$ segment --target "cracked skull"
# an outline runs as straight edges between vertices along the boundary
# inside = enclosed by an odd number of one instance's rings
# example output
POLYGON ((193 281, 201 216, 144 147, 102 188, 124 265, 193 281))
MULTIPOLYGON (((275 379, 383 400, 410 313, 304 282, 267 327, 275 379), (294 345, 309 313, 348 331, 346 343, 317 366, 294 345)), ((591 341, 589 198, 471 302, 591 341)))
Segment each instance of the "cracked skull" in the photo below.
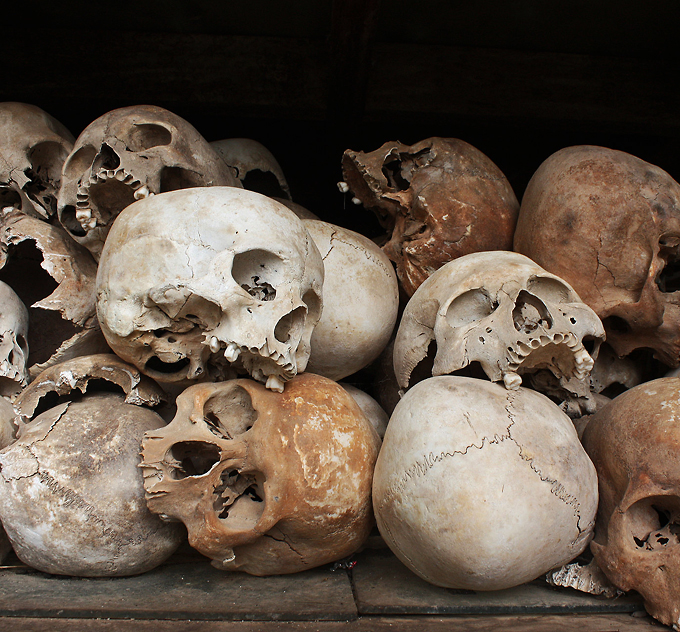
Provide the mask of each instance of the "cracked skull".
POLYGON ((29 318, 28 311, 26 307, 10 286, 0 281, 0 396, 13 399, 28 382, 28 372, 27 368, 28 356, 28 349, 27 338, 29 318))
POLYGON ((512 391, 484 380, 454 376, 440 376, 417 383, 397 404, 386 430, 374 473, 373 500, 378 528, 391 549, 411 570, 430 583, 451 588, 477 590, 497 590, 519 585, 569 561, 582 552, 591 538, 597 506, 597 481, 595 469, 583 449, 571 420, 545 396, 525 388, 512 391))
POLYGON ((57 207, 57 194, 60 184, 62 167, 73 146, 74 138, 64 126, 37 106, 13 102, 0 103, 0 208, 14 208, 25 214, 46 220, 55 215, 57 207))
POLYGON ((190 386, 177 399, 177 415, 166 428, 147 433, 143 445, 143 468, 148 507, 168 519, 180 519, 188 529, 190 545, 213 560, 215 567, 261 575, 293 573, 340 559, 354 553, 365 541, 373 524, 370 496, 372 474, 380 439, 352 397, 338 383, 314 374, 301 374, 291 380, 282 394, 267 390, 259 383, 246 379, 190 386))
POLYGON ((25 564, 47 573, 83 576, 117 576, 132 575, 152 569, 163 561, 177 548, 183 535, 181 527, 165 524, 146 508, 142 477, 139 470, 139 449, 144 432, 165 425, 159 415, 144 407, 124 403, 123 396, 113 393, 95 393, 60 404, 39 414, 21 429, 19 438, 0 453, 0 510, 4 527, 17 555, 25 564))
POLYGON ((590 418, 583 435, 583 444, 596 467, 599 479, 600 501, 594 539, 590 546, 596 561, 612 583, 623 590, 637 590, 643 597, 647 611, 664 624, 680 628, 680 487, 680 378, 660 378, 637 386, 619 395, 590 418))
POLYGON ((123 209, 134 201, 152 194, 193 187, 226 185, 241 186, 231 168, 224 163, 197 130, 181 117, 157 106, 141 105, 116 109, 98 118, 81 133, 63 167, 62 187, 59 193, 58 210, 59 219, 75 240, 84 245, 98 258, 112 222, 123 209))
POLYGON ((489 379, 495 382, 502 379, 507 389, 519 388, 522 373, 547 368, 571 390, 585 395, 589 391, 586 377, 592 368, 599 346, 604 338, 604 330, 597 316, 561 278, 547 272, 526 257, 517 253, 498 251, 465 255, 443 266, 423 283, 407 304, 396 336, 393 359, 396 378, 402 389, 407 387, 413 370, 426 356, 429 345, 434 338, 437 348, 431 375, 443 375, 460 370, 477 361, 489 379))
POLYGON ((351 190, 357 202, 374 211, 389 234, 383 250, 396 265, 398 277, 407 295, 411 296, 425 279, 444 264, 458 257, 472 252, 511 249, 513 232, 520 206, 507 179, 494 163, 479 150, 460 139, 430 138, 410 146, 390 141, 371 153, 345 151, 343 158, 343 176, 346 182, 341 183, 342 190, 351 190))
POLYGON ((139 201, 124 210, 114 224, 102 254, 97 277, 97 312, 103 333, 115 353, 158 381, 174 382, 235 377, 233 370, 244 371, 274 390, 282 390, 285 382, 307 366, 312 332, 320 317, 324 262, 301 220, 281 204, 257 193, 231 187, 209 187, 170 192, 139 201))
POLYGON ((530 257, 547 270, 562 277, 573 286, 585 303, 594 309, 604 324, 608 342, 621 358, 637 349, 652 349, 656 358, 668 366, 677 367, 680 362, 680 285, 678 281, 678 262, 680 258, 680 185, 661 169, 625 152, 594 146, 576 146, 560 150, 548 158, 534 174, 526 189, 515 234, 514 249, 530 257))

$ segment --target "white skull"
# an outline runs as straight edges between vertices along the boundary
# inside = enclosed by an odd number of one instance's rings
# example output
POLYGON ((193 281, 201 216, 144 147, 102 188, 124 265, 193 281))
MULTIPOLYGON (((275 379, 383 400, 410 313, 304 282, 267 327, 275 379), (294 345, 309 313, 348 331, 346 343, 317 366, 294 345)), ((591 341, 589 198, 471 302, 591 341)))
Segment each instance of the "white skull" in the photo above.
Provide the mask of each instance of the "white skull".
POLYGON ((360 549, 373 525, 370 496, 373 469, 380 440, 358 405, 340 385, 326 378, 307 373, 293 377, 282 394, 267 390, 259 383, 245 379, 189 386, 177 399, 178 412, 169 426, 147 433, 143 443, 142 462, 148 506, 167 520, 181 520, 186 525, 192 547, 214 560, 213 565, 226 570, 239 570, 258 575, 292 573, 341 559, 360 549))
POLYGON ((64 164, 62 186, 59 193, 58 208, 59 220, 74 238, 98 257, 111 224, 121 210, 136 200, 152 194, 192 187, 221 185, 240 186, 231 169, 218 156, 197 130, 181 117, 157 106, 141 105, 117 109, 103 115, 88 126, 77 139, 72 152, 64 164))
POLYGON ((431 375, 444 375, 461 369, 473 362, 478 362, 491 381, 503 380, 507 388, 518 388, 521 382, 520 373, 547 368, 573 391, 581 390, 584 395, 588 393, 586 378, 593 365, 599 346, 604 338, 604 330, 598 317, 562 279, 545 271, 525 256, 513 252, 495 251, 466 255, 446 264, 434 273, 420 286, 407 305, 395 339, 394 368, 399 385, 406 389, 413 369, 426 355, 430 341, 436 340, 437 350, 431 375), (584 345, 592 345, 592 358, 584 345))
POLYGON ((279 203, 255 192, 229 187, 211 187, 176 191, 141 200, 126 208, 114 224, 101 256, 97 279, 97 310, 102 330, 112 349, 121 357, 160 382, 208 379, 210 368, 214 379, 226 362, 277 390, 308 363, 312 330, 320 318, 324 262, 301 220, 279 203))
POLYGON ((28 372, 27 368, 28 354, 27 338, 29 317, 28 310, 10 286, 0 281, 0 395, 10 399, 14 398, 28 382, 28 372))
POLYGON ((382 250, 371 240, 353 231, 320 220, 304 220, 304 224, 321 253, 324 263, 324 309, 320 320, 314 330, 311 342, 312 350, 308 366, 308 371, 336 380, 342 379, 362 369, 376 359, 389 342, 398 317, 398 282, 393 266, 382 250))
POLYGON ((37 106, 13 102, 0 103, 0 208, 12 207, 28 215, 48 219, 56 213, 57 201, 57 192, 59 188, 63 163, 73 147, 74 138, 64 126, 37 106))
POLYGON ((226 164, 235 169, 237 177, 245 189, 252 190, 271 197, 291 200, 290 190, 283 172, 278 162, 271 152, 262 144, 252 139, 244 138, 232 138, 218 141, 214 141, 209 144, 226 164))
POLYGON ((597 478, 595 469, 582 448, 571 420, 545 396, 528 389, 509 390, 485 380, 454 376, 429 377, 409 390, 396 407, 388 424, 374 473, 373 500, 377 523, 383 538, 403 563, 429 583, 451 588, 475 590, 499 590, 530 581, 582 553, 592 535, 597 504, 597 478))

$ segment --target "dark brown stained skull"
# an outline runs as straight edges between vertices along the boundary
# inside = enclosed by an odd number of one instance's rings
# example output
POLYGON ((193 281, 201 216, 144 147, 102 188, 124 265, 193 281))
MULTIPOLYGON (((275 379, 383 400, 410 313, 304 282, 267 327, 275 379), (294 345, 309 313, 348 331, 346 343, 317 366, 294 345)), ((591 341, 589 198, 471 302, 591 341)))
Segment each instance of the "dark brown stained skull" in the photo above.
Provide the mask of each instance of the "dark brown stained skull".
POLYGON ((504 175, 488 157, 470 144, 458 139, 430 138, 410 146, 390 141, 371 153, 345 151, 342 162, 344 182, 341 190, 351 189, 356 201, 375 212, 388 233, 388 242, 382 247, 388 257, 396 264, 398 278, 409 297, 426 278, 445 263, 468 253, 491 250, 510 250, 519 206, 513 190, 504 175))
POLYGON ((272 392, 251 379, 190 386, 177 399, 177 415, 166 428, 148 432, 143 443, 142 462, 149 509, 169 519, 182 520, 188 529, 190 545, 213 560, 215 567, 258 575, 293 573, 338 560, 355 552, 367 538, 373 524, 370 495, 372 476, 380 439, 357 403, 340 385, 328 379, 305 372, 288 382, 283 393, 272 392))
POLYGON ((659 378, 639 385, 621 394, 590 418, 581 441, 597 469, 600 498, 594 538, 590 546, 597 563, 613 584, 625 591, 636 590, 643 596, 647 611, 660 622, 680 629, 680 458, 680 378, 659 378))
POLYGON ((73 146, 74 138, 62 124, 37 106, 13 102, 0 103, 0 209, 13 208, 29 215, 47 220, 56 214, 57 204, 57 194, 60 184, 62 167, 73 146))
POLYGON ((209 144, 192 125, 177 115, 157 106, 140 105, 116 109, 98 118, 81 133, 64 165, 61 188, 58 201, 58 215, 62 224, 77 241, 87 247, 97 260, 113 220, 124 208, 136 200, 163 192, 201 186, 241 186, 232 169, 223 162, 209 144))
POLYGON ((603 321, 608 342, 620 358, 637 349, 652 349, 656 358, 668 366, 677 367, 680 361, 680 288, 677 263, 680 259, 680 185, 664 170, 627 153, 597 146, 575 146, 560 150, 543 162, 530 181, 523 198, 514 241, 514 249, 528 256, 550 272, 564 278, 603 321))

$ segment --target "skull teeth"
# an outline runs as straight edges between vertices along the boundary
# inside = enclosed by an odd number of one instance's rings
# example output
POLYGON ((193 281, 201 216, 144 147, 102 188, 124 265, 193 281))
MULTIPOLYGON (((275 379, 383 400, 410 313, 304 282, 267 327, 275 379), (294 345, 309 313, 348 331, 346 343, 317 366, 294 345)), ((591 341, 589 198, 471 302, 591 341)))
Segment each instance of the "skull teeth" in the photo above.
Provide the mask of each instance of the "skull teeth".
POLYGON ((225 349, 224 356, 227 361, 233 363, 239 358, 240 354, 240 350, 238 346, 235 342, 230 342, 225 349))
POLYGON ((581 341, 571 332, 567 332, 566 334, 556 333, 552 337, 544 336, 530 340, 528 344, 518 340, 515 348, 509 347, 507 354, 509 370, 516 371, 526 358, 534 351, 551 343, 556 344, 564 344, 571 350, 574 355, 574 365, 573 376, 582 381, 592 370, 594 366, 594 361, 585 349, 581 341))
POLYGON ((209 341, 209 347, 211 352, 214 353, 220 352, 219 351, 221 347, 221 344, 218 338, 214 336, 212 336, 209 341))
POLYGON ((152 194, 149 189, 146 185, 139 187, 133 194, 135 199, 135 200, 139 200, 144 199, 148 197, 152 194))
POLYGON ((512 372, 508 372, 503 375, 503 381, 506 389, 511 390, 518 390, 522 382, 522 378, 516 373, 512 372))
POLYGON ((277 375, 272 374, 268 376, 265 387, 269 390, 272 390, 281 393, 284 391, 285 382, 277 375))

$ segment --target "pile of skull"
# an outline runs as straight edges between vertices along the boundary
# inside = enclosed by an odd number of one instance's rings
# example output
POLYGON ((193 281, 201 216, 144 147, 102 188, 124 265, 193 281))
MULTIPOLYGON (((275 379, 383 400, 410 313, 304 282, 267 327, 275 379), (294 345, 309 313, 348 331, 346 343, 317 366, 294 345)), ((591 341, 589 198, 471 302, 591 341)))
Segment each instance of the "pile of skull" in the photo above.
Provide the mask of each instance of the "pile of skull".
POLYGON ((327 222, 293 202, 276 158, 255 140, 231 139, 209 143, 185 120, 157 106, 127 107, 104 114, 74 139, 60 123, 37 107, 6 102, 0 105, 0 283, 2 317, 0 515, 10 546, 24 563, 44 572, 80 576, 120 576, 146 572, 166 560, 184 539, 219 568, 264 575, 296 572, 343 559, 364 547, 375 522, 384 541, 409 568, 433 585, 495 591, 547 575, 550 583, 602 594, 638 590, 652 616, 678 626, 680 483, 680 378, 663 376, 680 364, 680 301, 674 266, 680 247, 680 187, 666 172, 627 153, 593 146, 568 147, 547 158, 532 177, 520 205, 503 173, 484 154, 461 140, 432 138, 409 147, 393 141, 370 153, 345 151, 339 191, 376 213, 387 234, 374 240, 327 222))

